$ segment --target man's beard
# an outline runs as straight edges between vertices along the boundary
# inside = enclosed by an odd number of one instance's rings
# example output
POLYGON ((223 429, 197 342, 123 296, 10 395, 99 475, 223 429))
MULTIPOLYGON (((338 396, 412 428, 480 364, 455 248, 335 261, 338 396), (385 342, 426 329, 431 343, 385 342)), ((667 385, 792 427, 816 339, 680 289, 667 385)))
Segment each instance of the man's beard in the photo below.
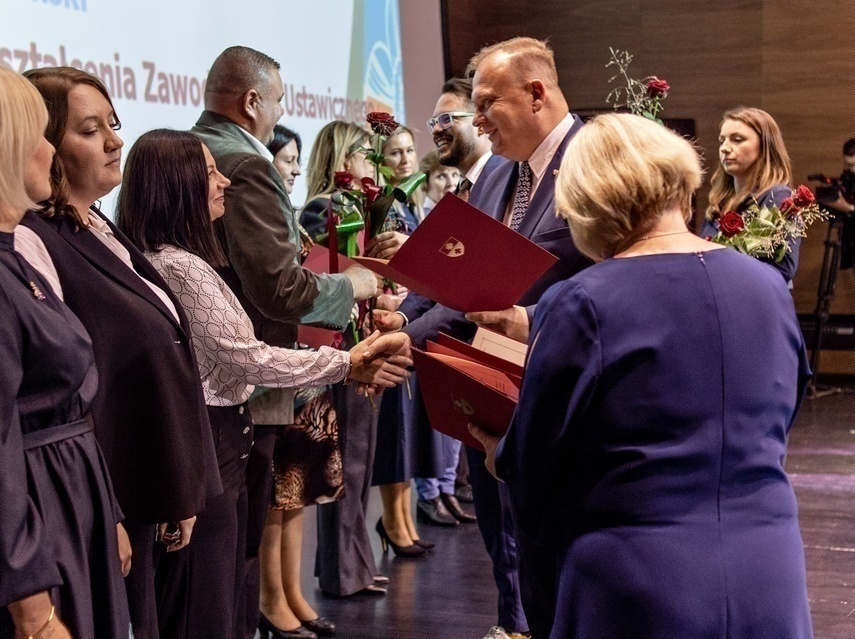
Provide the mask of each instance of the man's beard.
POLYGON ((474 148, 474 142, 465 140, 460 136, 455 136, 446 155, 439 155, 439 161, 443 166, 458 167, 467 158, 474 148))

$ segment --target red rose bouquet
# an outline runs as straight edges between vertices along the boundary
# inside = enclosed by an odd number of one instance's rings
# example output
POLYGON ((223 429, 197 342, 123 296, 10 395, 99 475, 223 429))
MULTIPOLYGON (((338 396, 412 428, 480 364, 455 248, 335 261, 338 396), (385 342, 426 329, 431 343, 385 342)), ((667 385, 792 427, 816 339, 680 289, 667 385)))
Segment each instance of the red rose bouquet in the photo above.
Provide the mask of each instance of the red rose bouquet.
POLYGON ((662 124, 658 116, 663 109, 662 100, 667 97, 670 87, 667 81, 660 79, 656 76, 650 76, 637 80, 629 77, 627 70, 634 57, 627 52, 610 48, 611 60, 605 67, 618 66, 618 73, 609 80, 610 83, 622 76, 627 86, 615 88, 606 98, 607 103, 612 103, 615 109, 623 108, 634 114, 643 116, 662 124))
POLYGON ((796 237, 806 237, 806 228, 819 219, 827 219, 828 215, 816 205, 814 196, 808 187, 801 184, 791 196, 783 200, 780 206, 773 205, 760 207, 756 201, 744 212, 728 211, 713 223, 719 230, 711 241, 731 247, 741 252, 756 258, 770 258, 777 262, 783 260, 790 248, 790 242, 796 237))
MULTIPOLYGON (((374 165, 375 178, 362 178, 359 184, 354 184, 354 175, 344 171, 335 173, 334 182, 337 191, 331 195, 330 206, 331 220, 335 221, 335 228, 330 226, 329 235, 336 234, 339 251, 349 257, 358 256, 360 251, 356 238, 358 232, 364 229, 369 240, 383 230, 390 209, 395 201, 407 202, 418 187, 427 178, 424 173, 416 172, 398 185, 382 184, 394 176, 393 170, 384 164, 385 157, 382 152, 383 143, 401 126, 390 113, 376 111, 366 114, 366 120, 372 131, 372 149, 357 147, 348 152, 364 151, 369 162, 374 165)), ((329 237, 321 236, 319 240, 327 244, 329 237)))

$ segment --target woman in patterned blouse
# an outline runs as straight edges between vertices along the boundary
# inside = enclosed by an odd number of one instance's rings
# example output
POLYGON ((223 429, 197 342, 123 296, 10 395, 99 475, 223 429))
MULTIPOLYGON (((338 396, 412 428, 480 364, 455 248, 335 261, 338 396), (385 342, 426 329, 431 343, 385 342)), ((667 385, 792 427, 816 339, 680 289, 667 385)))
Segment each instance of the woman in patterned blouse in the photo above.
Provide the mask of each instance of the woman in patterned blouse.
MULTIPOLYGON (((240 302, 213 268, 226 262, 210 223, 224 214, 224 192, 230 181, 218 172, 210 152, 198 138, 187 132, 155 130, 141 136, 129 153, 118 205, 118 225, 147 256, 180 301, 189 317, 225 492, 199 516, 193 545, 169 558, 174 572, 166 581, 166 588, 180 588, 190 579, 190 601, 178 623, 200 637, 233 637, 233 628, 241 628, 243 573, 235 567, 243 565, 246 506, 245 463, 252 441, 252 423, 246 403, 256 384, 268 387, 320 386, 348 379, 389 388, 404 380, 409 359, 395 354, 402 348, 398 341, 374 335, 347 352, 324 347, 316 351, 302 351, 270 346, 255 339, 252 325, 240 302)), ((295 631, 298 638, 315 636, 301 627, 276 630, 295 631)), ((169 601, 172 593, 164 591, 159 598, 169 601)))

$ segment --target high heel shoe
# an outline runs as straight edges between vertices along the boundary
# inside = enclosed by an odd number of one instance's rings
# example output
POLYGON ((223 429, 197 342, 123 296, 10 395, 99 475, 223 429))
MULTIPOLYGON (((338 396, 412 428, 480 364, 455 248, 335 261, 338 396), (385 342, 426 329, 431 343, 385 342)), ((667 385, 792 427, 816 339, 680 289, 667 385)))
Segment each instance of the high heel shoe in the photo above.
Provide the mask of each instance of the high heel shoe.
POLYGON ((301 620, 302 626, 320 636, 329 636, 335 634, 335 627, 334 623, 327 619, 319 616, 313 620, 301 620))
POLYGON ((384 526, 381 518, 379 519, 375 528, 381 539, 381 546, 385 555, 387 553, 390 546, 397 557, 419 557, 426 553, 426 549, 414 543, 408 546, 399 546, 391 540, 384 526))
POLYGON ((278 628, 263 614, 261 614, 258 625, 259 632, 262 639, 318 639, 318 635, 301 625, 294 629, 287 631, 278 628))
POLYGON ((418 540, 414 540, 414 544, 419 546, 426 550, 430 550, 436 547, 436 543, 421 539, 416 539, 418 540))

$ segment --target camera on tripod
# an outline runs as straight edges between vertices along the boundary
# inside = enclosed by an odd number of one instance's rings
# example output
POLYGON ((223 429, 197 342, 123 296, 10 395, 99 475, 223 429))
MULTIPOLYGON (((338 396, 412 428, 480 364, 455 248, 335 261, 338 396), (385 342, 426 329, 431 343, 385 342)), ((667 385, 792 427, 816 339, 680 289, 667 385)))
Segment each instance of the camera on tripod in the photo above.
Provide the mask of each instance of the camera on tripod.
POLYGON ((815 188, 816 199, 819 204, 826 204, 834 202, 841 196, 845 199, 849 199, 849 194, 855 192, 855 175, 849 172, 845 172, 841 177, 829 177, 823 174, 814 174, 808 175, 807 179, 811 181, 820 182, 815 188))

